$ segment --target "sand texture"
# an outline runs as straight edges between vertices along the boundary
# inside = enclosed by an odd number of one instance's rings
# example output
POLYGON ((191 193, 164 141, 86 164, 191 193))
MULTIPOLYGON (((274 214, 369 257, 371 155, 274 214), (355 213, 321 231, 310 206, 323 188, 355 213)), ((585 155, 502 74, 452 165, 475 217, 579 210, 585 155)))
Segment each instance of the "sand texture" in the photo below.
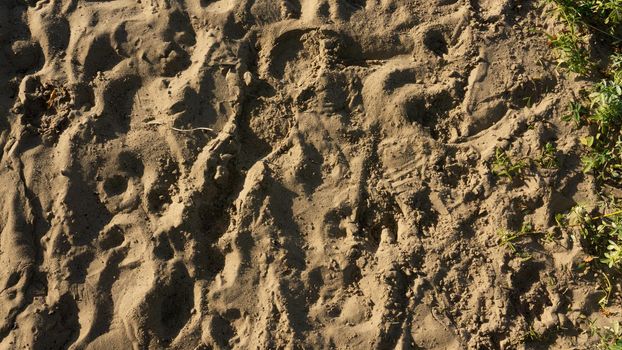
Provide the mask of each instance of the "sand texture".
POLYGON ((529 1, 480 0, 2 0, 0 10, 0 349, 521 349, 526 331, 555 332, 539 348, 590 348, 578 328, 582 316, 599 312, 594 286, 576 277, 571 266, 584 257, 578 244, 565 235, 550 243, 534 236, 519 243, 530 254, 529 260, 499 244, 499 227, 519 228, 526 219, 543 229, 552 226, 554 214, 591 195, 591 183, 572 160, 556 171, 533 170, 521 180, 502 181, 492 175, 488 164, 496 148, 511 145, 515 154, 535 157, 546 141, 557 140, 560 151, 570 154, 579 148, 573 129, 559 120, 566 102, 580 84, 557 75, 545 36, 536 28, 549 28, 555 22, 529 1))

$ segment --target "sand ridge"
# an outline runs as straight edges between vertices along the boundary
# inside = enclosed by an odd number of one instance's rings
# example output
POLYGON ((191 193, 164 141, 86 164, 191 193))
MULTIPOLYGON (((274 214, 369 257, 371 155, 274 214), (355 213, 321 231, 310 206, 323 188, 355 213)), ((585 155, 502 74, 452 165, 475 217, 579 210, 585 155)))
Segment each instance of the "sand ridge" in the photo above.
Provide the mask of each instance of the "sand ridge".
MULTIPOLYGON (((566 236, 560 245, 529 241, 533 256, 526 262, 497 244, 498 227, 515 227, 528 218, 538 227, 549 227, 556 211, 571 207, 573 198, 590 195, 589 189, 557 176, 535 173, 522 183, 496 181, 487 165, 496 148, 513 144, 516 152, 533 153, 549 140, 573 133, 568 127, 550 125, 577 84, 558 78, 550 61, 545 37, 531 29, 551 24, 531 2, 504 0, 10 0, 0 3, 0 80, 0 184, 4 189, 0 201, 0 348, 66 349, 293 349, 297 348, 378 349, 511 349, 520 343, 525 330, 575 329, 582 313, 595 312, 591 290, 575 280, 570 267, 581 255, 578 245, 566 236), (562 288, 576 285, 574 295, 562 288)), ((550 341, 552 347, 565 348, 577 340, 571 331, 550 341)), ((558 146, 565 151, 576 150, 577 144, 569 141, 558 146)))

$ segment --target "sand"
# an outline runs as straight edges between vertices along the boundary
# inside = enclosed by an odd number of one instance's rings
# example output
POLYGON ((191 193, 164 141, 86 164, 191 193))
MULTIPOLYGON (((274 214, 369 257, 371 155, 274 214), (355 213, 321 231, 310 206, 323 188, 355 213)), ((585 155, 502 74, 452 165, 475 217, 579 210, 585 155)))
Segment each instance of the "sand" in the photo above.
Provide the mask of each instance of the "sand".
POLYGON ((593 197, 593 180, 580 172, 578 132, 560 119, 573 92, 586 84, 556 70, 544 31, 555 29, 555 18, 531 1, 487 0, 3 0, 0 7, 0 349, 447 349, 590 348, 594 343, 581 331, 584 318, 599 314, 596 279, 574 271, 585 255, 569 234, 553 230, 554 215, 593 197), (530 169, 521 179, 505 180, 492 175, 489 164, 497 148, 506 148, 513 157, 537 157, 545 142, 555 142, 562 155, 562 167, 557 170, 530 169), (529 259, 498 243, 500 228, 516 230, 527 220, 540 230, 558 234, 551 242, 535 234, 518 243, 529 259), (531 330, 547 335, 531 346, 524 337, 531 330))

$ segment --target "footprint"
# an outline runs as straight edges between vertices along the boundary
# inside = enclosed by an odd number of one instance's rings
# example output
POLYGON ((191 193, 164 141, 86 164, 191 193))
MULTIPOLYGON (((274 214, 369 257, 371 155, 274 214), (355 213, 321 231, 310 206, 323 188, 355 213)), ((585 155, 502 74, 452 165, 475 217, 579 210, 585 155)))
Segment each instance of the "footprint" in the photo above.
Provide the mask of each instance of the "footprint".
POLYGON ((430 134, 433 139, 437 140, 441 139, 441 132, 443 131, 438 129, 442 118, 447 116, 449 112, 455 107, 455 99, 449 91, 440 86, 435 88, 433 87, 428 89, 425 94, 419 94, 412 96, 406 100, 404 107, 407 120, 412 123, 416 123, 424 128, 430 134))
POLYGON ((305 69, 305 66, 309 66, 311 59, 319 53, 319 48, 312 53, 305 50, 303 35, 312 32, 312 29, 298 29, 291 30, 281 35, 274 40, 268 53, 265 54, 264 67, 267 67, 267 71, 270 75, 279 80, 290 77, 294 79, 296 78, 291 76, 296 73, 291 71, 295 66, 298 71, 305 69), (297 64, 292 64, 295 60, 297 64))
POLYGON ((389 93, 402 87, 409 84, 415 84, 417 81, 417 72, 415 68, 409 67, 403 68, 396 68, 387 73, 387 74, 383 81, 384 89, 386 91, 389 93))
POLYGON ((100 115, 93 124, 93 130, 101 142, 114 139, 126 134, 129 129, 131 120, 130 115, 133 108, 135 95, 140 87, 142 82, 139 76, 130 75, 114 78, 95 88, 95 106, 96 114, 100 115))
POLYGON ((117 159, 118 166, 120 170, 129 176, 136 177, 142 177, 144 170, 144 165, 139 156, 131 151, 123 150, 118 154, 117 159))
POLYGON ((336 15, 340 20, 347 21, 357 12, 365 10, 367 4, 367 0, 338 0, 334 6, 336 7, 335 12, 336 15))
POLYGON ((19 316, 19 324, 29 324, 28 329, 15 328, 15 332, 19 335, 15 337, 25 344, 24 348, 35 349, 46 349, 55 350, 66 349, 68 345, 73 343, 78 337, 80 325, 78 322, 78 308, 76 302, 75 297, 69 293, 65 293, 60 296, 56 296, 57 300, 50 300, 46 301, 51 305, 46 305, 37 312, 31 309, 19 316))
POLYGON ((231 347, 230 341, 235 335, 235 331, 228 320, 218 314, 216 314, 208 317, 203 323, 203 333, 206 334, 208 342, 217 344, 218 348, 226 349, 231 347))
POLYGON ((99 247, 103 250, 109 250, 117 247, 123 244, 125 240, 124 234, 122 228, 117 225, 114 225, 106 229, 101 232, 98 241, 99 247))
POLYGON ((44 143, 48 144, 52 144, 57 141, 59 136, 68 128, 71 121, 76 115, 72 110, 74 106, 71 92, 66 87, 55 84, 42 82, 38 77, 28 76, 21 81, 20 88, 18 109, 23 115, 22 119, 24 123, 31 127, 44 143))
POLYGON ((285 157, 286 166, 284 167, 285 177, 285 182, 292 186, 300 186, 304 193, 310 194, 323 183, 322 168, 324 160, 322 155, 313 144, 305 143, 301 137, 296 139, 294 144, 285 157))
POLYGON ((301 5, 300 0, 281 0, 280 4, 281 10, 281 15, 286 18, 299 19, 301 15, 301 5))
POLYGON ((112 48, 109 36, 107 35, 103 35, 96 38, 86 46, 85 52, 81 55, 79 54, 77 61, 83 66, 84 80, 92 80, 98 72, 105 72, 113 69, 123 58, 112 48))
POLYGON ((414 309, 412 318, 412 326, 407 329, 417 347, 433 349, 460 349, 460 341, 455 329, 450 329, 438 319, 440 318, 434 314, 438 311, 432 310, 429 305, 421 304, 417 305, 414 309), (439 331, 444 329, 444 333, 439 331))
POLYGON ((156 257, 162 260, 167 261, 172 259, 176 255, 172 248, 169 240, 167 234, 159 234, 154 236, 154 249, 153 251, 156 257))
POLYGON ((24 40, 16 40, 11 46, 9 59, 13 67, 21 73, 24 73, 28 71, 34 71, 37 67, 42 65, 43 51, 38 43, 24 40))
POLYGON ((192 310, 194 306, 194 285, 185 267, 182 263, 178 262, 170 265, 163 271, 161 279, 146 297, 144 304, 146 307, 146 327, 165 344, 171 343, 190 319, 192 310))
POLYGON ((424 81, 418 82, 416 78, 416 67, 386 67, 371 75, 365 80, 363 90, 363 101, 367 114, 374 117, 368 119, 368 123, 380 123, 384 129, 399 129, 402 134, 409 133, 418 134, 425 138, 443 142, 447 141, 451 136, 447 131, 453 126, 453 117, 460 94, 457 80, 453 78, 447 78, 444 83, 429 84, 424 81), (412 127, 402 128, 408 125, 412 127))
POLYGON ((2 317, 0 320, 0 339, 3 339, 13 327, 15 319, 24 306, 26 300, 24 292, 25 292, 32 279, 32 270, 27 268, 17 269, 4 259, 2 259, 3 266, 5 266, 3 273, 0 274, 0 282, 5 282, 0 285, 1 289, 0 294, 0 310, 2 317))
POLYGON ((388 238, 394 241, 397 233, 398 225, 398 217, 400 214, 400 210, 394 198, 382 193, 367 193, 366 200, 362 203, 357 216, 358 226, 370 249, 373 253, 377 251, 382 241, 388 238))
POLYGON ((143 181, 145 185, 145 194, 144 201, 148 209, 153 213, 159 213, 172 202, 172 197, 178 190, 177 184, 179 176, 179 167, 171 158, 161 159, 159 166, 149 170, 143 177, 143 181))
POLYGON ((128 182, 126 177, 119 175, 113 175, 113 176, 105 180, 104 185, 103 183, 103 188, 106 194, 110 197, 116 196, 124 193, 128 186, 128 182))
POLYGON ((441 30, 437 29, 431 29, 424 34, 423 39, 423 43, 425 47, 436 55, 441 57, 449 53, 447 40, 445 34, 441 30))

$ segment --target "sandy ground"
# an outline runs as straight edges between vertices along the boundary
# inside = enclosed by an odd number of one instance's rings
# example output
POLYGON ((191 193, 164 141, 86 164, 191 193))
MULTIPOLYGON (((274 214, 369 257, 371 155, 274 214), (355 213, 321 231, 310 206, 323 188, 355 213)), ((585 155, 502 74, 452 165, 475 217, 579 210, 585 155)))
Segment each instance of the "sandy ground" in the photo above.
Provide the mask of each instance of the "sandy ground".
POLYGON ((594 348, 582 328, 583 317, 599 314, 597 285, 574 270, 584 256, 577 241, 552 229, 555 215, 592 196, 592 181, 579 171, 577 131, 559 120, 572 93, 584 84, 556 73, 543 30, 552 29, 554 17, 524 0, 31 0, 3 0, 0 11, 0 349, 437 349, 594 348), (512 182, 492 176, 489 165, 496 147, 510 148, 512 157, 536 157, 546 142, 555 142, 562 155, 560 170, 532 169, 512 182), (520 255, 499 244, 499 228, 517 229, 526 221, 556 237, 551 241, 535 234, 517 243, 520 255), (529 330, 547 335, 533 344, 524 339, 529 330))

